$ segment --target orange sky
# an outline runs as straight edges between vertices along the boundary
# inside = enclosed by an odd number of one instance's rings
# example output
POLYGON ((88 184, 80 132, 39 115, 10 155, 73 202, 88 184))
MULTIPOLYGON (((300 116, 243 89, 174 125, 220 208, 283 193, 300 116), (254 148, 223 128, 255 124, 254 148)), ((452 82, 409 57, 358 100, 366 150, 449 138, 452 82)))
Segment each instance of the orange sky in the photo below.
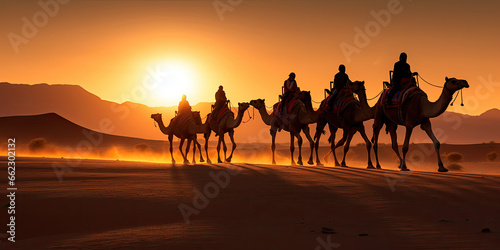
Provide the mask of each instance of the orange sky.
MULTIPOLYGON (((320 101, 339 64, 346 64, 351 80, 366 80, 368 97, 376 96, 400 52, 406 51, 413 70, 435 84, 443 85, 445 76, 467 79, 472 87, 464 91, 467 106, 456 105, 448 110, 470 114, 479 114, 489 109, 500 107, 500 78, 497 61, 500 56, 498 31, 500 3, 492 0, 484 1, 379 0, 373 1, 274 1, 244 0, 231 11, 225 12, 222 21, 211 0, 201 1, 108 1, 74 0, 59 6, 59 11, 47 21, 27 43, 17 46, 17 54, 8 34, 23 35, 23 17, 33 20, 43 9, 36 0, 2 2, 0 32, 4 38, 0 40, 2 54, 0 80, 16 83, 57 83, 78 84, 103 99, 119 102, 132 101, 154 106, 168 106, 176 104, 180 99, 180 92, 186 92, 191 103, 212 102, 218 85, 223 84, 229 99, 234 103, 257 98, 266 98, 269 106, 281 92, 281 85, 291 71, 296 72, 299 88, 312 91, 313 100, 320 101), (387 26, 381 28, 365 47, 348 59, 341 50, 341 43, 354 45, 355 27, 364 29, 367 24, 376 20, 369 12, 386 10, 393 1, 400 2, 399 13, 392 14, 387 26), (172 71, 156 88, 143 85, 149 70, 172 71), (484 87, 481 77, 492 80, 488 89, 484 87), (192 84, 187 89, 178 88, 183 83, 192 84)), ((441 90, 422 84, 431 99, 437 99, 441 90)))

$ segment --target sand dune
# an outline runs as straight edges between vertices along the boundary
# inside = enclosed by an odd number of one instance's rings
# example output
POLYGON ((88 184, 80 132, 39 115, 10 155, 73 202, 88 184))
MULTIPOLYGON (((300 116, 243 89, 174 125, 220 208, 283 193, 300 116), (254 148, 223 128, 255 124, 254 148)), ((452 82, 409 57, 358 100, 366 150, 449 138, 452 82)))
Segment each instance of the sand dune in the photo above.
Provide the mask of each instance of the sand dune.
MULTIPOLYGON (((500 176, 458 173, 414 172, 404 173, 389 170, 373 171, 360 168, 300 167, 239 164, 178 165, 114 161, 86 160, 59 173, 62 179, 58 179, 52 163, 66 164, 64 159, 22 158, 18 160, 17 182, 18 188, 16 249, 116 248, 171 249, 325 249, 337 247, 341 249, 495 249, 500 243, 500 219, 499 210, 500 176), (198 210, 192 200, 196 195, 194 189, 208 195, 205 207, 198 210), (188 225, 178 207, 183 203, 199 212, 190 216, 188 225), (489 228, 492 233, 481 233, 483 228, 489 228), (213 176, 220 176, 217 183, 213 176)), ((0 249, 10 249, 13 245, 2 240, 0 249)), ((6 222, 6 211, 0 217, 6 222)), ((4 179, 6 174, 2 171, 0 178, 4 179)))

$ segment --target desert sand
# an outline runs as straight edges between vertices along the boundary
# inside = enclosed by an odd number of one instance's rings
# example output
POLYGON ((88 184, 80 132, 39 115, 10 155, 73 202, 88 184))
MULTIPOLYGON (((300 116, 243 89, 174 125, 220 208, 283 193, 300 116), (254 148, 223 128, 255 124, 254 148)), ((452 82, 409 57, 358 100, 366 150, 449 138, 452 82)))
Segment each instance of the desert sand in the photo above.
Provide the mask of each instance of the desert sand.
MULTIPOLYGON (((93 160, 84 160, 63 170, 54 171, 53 163, 67 164, 69 159, 31 158, 19 158, 17 164, 16 243, 7 242, 2 231, 0 249, 127 249, 131 248, 152 249, 394 249, 496 249, 500 244, 500 176, 494 174, 444 173, 416 171, 402 173, 394 170, 369 170, 355 167, 347 168, 304 166, 277 166, 239 163, 183 165, 176 164, 93 160), (190 215, 188 225, 179 208, 180 203, 197 211, 190 215), (194 204, 192 199, 201 197, 195 189, 208 196, 194 204), (488 227, 491 233, 482 233, 488 227), (219 176, 218 183, 213 176, 219 176)), ((7 221, 7 207, 2 205, 2 224, 7 221)), ((7 179, 4 170, 0 178, 7 179)), ((2 158, 1 163, 5 165, 6 159, 2 158)))

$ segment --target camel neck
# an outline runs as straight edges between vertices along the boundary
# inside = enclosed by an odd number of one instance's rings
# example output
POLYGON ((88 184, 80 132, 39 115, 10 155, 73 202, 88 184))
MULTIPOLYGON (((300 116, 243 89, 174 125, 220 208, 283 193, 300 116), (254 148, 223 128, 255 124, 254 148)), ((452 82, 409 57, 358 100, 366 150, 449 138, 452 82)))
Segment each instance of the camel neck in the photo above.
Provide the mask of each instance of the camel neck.
POLYGON ((452 92, 445 87, 444 87, 441 94, 439 98, 436 102, 430 102, 426 96, 423 97, 421 103, 421 109, 424 116, 424 117, 429 118, 437 117, 438 116, 445 112, 453 97, 453 92, 452 92))
POLYGON ((155 121, 157 122, 159 127, 162 132, 162 133, 167 134, 171 133, 170 132, 170 130, 167 126, 166 128, 165 126, 162 119, 159 119, 155 121))
POLYGON ((232 129, 237 127, 241 124, 244 114, 245 111, 243 110, 238 110, 238 112, 237 116, 235 120, 233 120, 232 124, 229 124, 228 128, 232 129))
POLYGON ((369 105, 367 101, 366 92, 367 91, 363 90, 358 94, 357 94, 359 99, 360 105, 360 109, 358 113, 357 111, 353 119, 357 122, 361 122, 372 119, 374 118, 375 108, 375 106, 371 107, 369 105))
POLYGON ((314 108, 312 106, 312 100, 307 101, 303 102, 305 106, 306 111, 308 116, 312 121, 310 122, 317 122, 319 118, 319 113, 320 115, 319 108, 318 110, 314 110, 314 108))
POLYGON ((263 106, 258 109, 259 112, 263 121, 266 125, 270 126, 272 122, 272 115, 268 114, 266 108, 264 104, 263 106))

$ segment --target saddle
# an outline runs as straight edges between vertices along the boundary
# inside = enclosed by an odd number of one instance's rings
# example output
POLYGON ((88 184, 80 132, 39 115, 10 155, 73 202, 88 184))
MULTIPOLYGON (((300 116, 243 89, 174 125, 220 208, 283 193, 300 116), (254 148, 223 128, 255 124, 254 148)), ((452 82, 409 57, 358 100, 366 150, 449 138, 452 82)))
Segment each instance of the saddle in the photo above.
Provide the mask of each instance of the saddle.
POLYGON ((350 90, 346 89, 342 89, 337 96, 337 100, 334 100, 333 105, 329 106, 330 100, 334 96, 330 94, 320 105, 320 109, 319 107, 321 113, 325 112, 332 113, 336 114, 337 116, 341 116, 348 106, 352 103, 357 101, 354 96, 354 92, 350 90))
POLYGON ((216 111, 209 114, 208 116, 208 120, 209 124, 219 124, 223 117, 224 117, 228 114, 232 113, 226 104, 222 108, 216 111))
POLYGON ((299 97, 294 96, 288 103, 285 107, 282 108, 283 102, 281 101, 273 105, 273 116, 281 118, 286 115, 290 115, 292 113, 294 106, 300 102, 301 101, 297 98, 299 97), (282 112, 279 111, 281 110, 282 112))
POLYGON ((187 122, 191 120, 193 120, 192 114, 190 113, 186 113, 184 114, 180 114, 174 117, 171 122, 174 127, 174 128, 179 129, 186 125, 187 122))
MULTIPOLYGON (((415 83, 411 81, 402 81, 402 85, 401 90, 396 93, 390 103, 385 107, 388 108, 398 108, 402 106, 409 97, 418 92, 422 92, 422 90, 418 87, 417 87, 415 83)), ((377 104, 381 107, 386 103, 386 98, 389 92, 392 91, 392 87, 387 89, 383 91, 382 97, 377 104)))

